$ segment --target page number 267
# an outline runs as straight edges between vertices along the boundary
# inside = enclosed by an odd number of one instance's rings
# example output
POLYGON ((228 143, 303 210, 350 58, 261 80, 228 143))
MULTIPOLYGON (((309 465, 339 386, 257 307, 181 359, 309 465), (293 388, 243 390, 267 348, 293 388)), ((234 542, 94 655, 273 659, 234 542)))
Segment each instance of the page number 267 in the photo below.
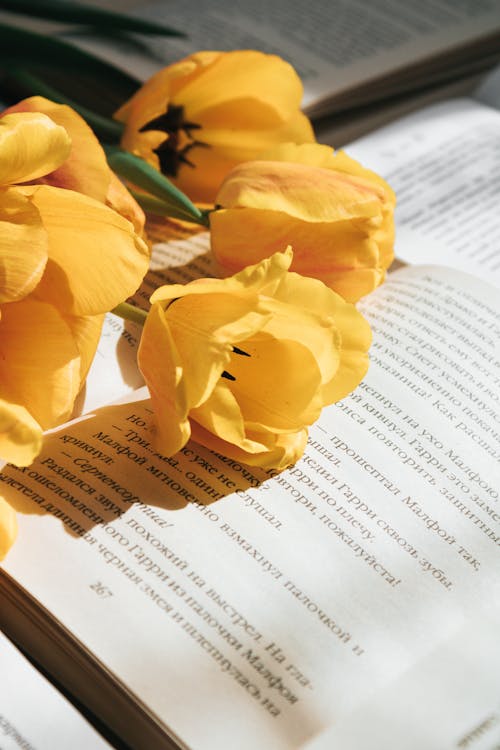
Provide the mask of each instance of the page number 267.
POLYGON ((108 598, 113 596, 113 592, 106 586, 99 581, 98 581, 90 585, 90 589, 94 591, 100 598, 108 598))

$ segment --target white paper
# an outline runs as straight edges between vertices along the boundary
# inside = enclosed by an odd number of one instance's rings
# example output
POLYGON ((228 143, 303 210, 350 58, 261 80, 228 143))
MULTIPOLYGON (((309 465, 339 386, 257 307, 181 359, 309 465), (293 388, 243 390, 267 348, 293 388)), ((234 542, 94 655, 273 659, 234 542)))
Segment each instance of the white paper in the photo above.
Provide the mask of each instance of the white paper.
POLYGON ((41 602, 176 735, 192 750, 211 750, 237 741, 242 750, 258 747, 288 750, 308 740, 361 701, 412 666, 488 600, 499 596, 497 474, 492 457, 498 450, 493 383, 499 377, 495 291, 444 271, 407 269, 393 277, 363 305, 376 332, 370 374, 352 396, 326 411, 311 431, 307 454, 293 468, 273 478, 260 471, 222 460, 193 443, 170 460, 155 455, 148 401, 100 409, 81 422, 55 430, 38 461, 26 470, 7 469, 0 475, 2 492, 20 511, 21 533, 4 567, 41 602), (242 737, 242 720, 252 729, 242 737))
POLYGON ((37 671, 6 637, 0 633, 0 747, 4 750, 57 750, 105 750, 110 747, 63 696, 37 671))
POLYGON ((398 259, 414 264, 438 263, 460 269, 499 286, 500 278, 500 112, 468 99, 458 99, 422 110, 377 131, 347 146, 345 151, 387 179, 397 194, 395 252, 398 259))
POLYGON ((427 655, 423 660, 397 680, 305 746, 301 750, 330 750, 335 747, 344 750, 359 750, 364 747, 373 750, 464 750, 492 750, 500 746, 500 613, 485 611, 450 637, 449 641, 427 655))

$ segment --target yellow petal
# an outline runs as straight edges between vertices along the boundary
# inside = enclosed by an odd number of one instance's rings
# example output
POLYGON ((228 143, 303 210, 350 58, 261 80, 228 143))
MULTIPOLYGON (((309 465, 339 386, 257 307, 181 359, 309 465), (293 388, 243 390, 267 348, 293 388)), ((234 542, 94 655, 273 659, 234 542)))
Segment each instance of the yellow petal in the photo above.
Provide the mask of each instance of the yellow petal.
POLYGON ((111 175, 111 171, 108 165, 102 148, 92 130, 78 113, 66 105, 58 104, 40 96, 34 96, 20 102, 7 110, 9 112, 38 112, 48 116, 53 123, 62 127, 69 134, 71 141, 71 148, 63 164, 54 169, 44 172, 40 182, 77 191, 87 195, 101 202, 105 202, 111 175))
POLYGON ((1 278, 0 295, 0 304, 21 299, 31 292, 38 284, 44 271, 48 255, 48 238, 37 208, 16 188, 0 189, 0 274, 1 278))
POLYGON ((373 220, 360 217, 337 221, 319 223, 298 219, 280 211, 251 208, 239 208, 214 211, 210 216, 211 236, 211 247, 217 261, 230 272, 249 264, 255 264, 261 259, 282 250, 290 243, 293 248, 293 262, 290 268, 304 275, 322 278, 328 273, 334 279, 337 272, 354 268, 378 266, 380 260, 378 244, 372 239, 373 220))
POLYGON ((204 123, 211 124, 228 122, 245 127, 269 127, 271 122, 277 125, 289 119, 290 112, 300 107, 303 90, 299 76, 289 64, 278 56, 265 54, 255 50, 238 50, 221 54, 204 67, 202 75, 194 76, 172 97, 174 102, 185 105, 187 119, 196 122, 202 117, 204 123), (253 111, 246 111, 245 104, 248 100, 254 104, 253 111), (250 115, 250 121, 246 120, 246 115, 250 115))
POLYGON ((271 290, 274 285, 278 285, 292 263, 293 254, 289 248, 283 252, 277 252, 272 257, 264 259, 252 266, 248 266, 233 276, 224 279, 204 278, 195 280, 185 285, 178 284, 159 287, 150 298, 150 303, 164 302, 188 295, 205 294, 217 294, 250 295, 255 306, 259 304, 257 295, 264 287, 267 294, 271 294, 271 290))
POLYGON ((144 239, 145 215, 142 209, 115 174, 111 172, 111 176, 106 197, 106 204, 112 209, 116 211, 133 225, 135 232, 144 239))
POLYGON ((195 407, 204 401, 214 388, 230 359, 233 345, 259 330, 265 324, 267 317, 259 314, 259 306, 255 298, 235 295, 213 293, 179 298, 166 310, 166 318, 178 352, 183 369, 183 380, 188 408, 195 407))
MULTIPOLYGON (((241 347, 249 356, 233 354, 226 369, 236 379, 228 385, 235 396, 246 421, 264 425, 272 431, 295 431, 307 424, 312 424, 318 417, 323 405, 321 397, 321 375, 316 359, 308 348, 298 341, 287 338, 288 330, 281 330, 278 322, 275 328, 282 338, 276 338, 265 331, 242 342, 241 347)), ((301 332, 299 319, 293 337, 297 339, 307 336, 308 331, 301 332)))
POLYGON ((131 224, 114 211, 92 199, 73 191, 42 185, 23 189, 39 210, 49 238, 49 260, 43 277, 36 291, 37 297, 55 305, 67 314, 78 315, 95 315, 108 311, 134 293, 138 287, 149 265, 149 251, 145 242, 136 235, 131 224))
POLYGON ((104 315, 75 317, 69 316, 64 318, 71 330, 75 344, 78 350, 80 358, 80 382, 82 387, 95 355, 102 330, 102 326, 104 321, 104 315))
MULTIPOLYGON (((40 426, 23 406, 0 399, 0 459, 18 466, 28 466, 38 454, 42 445, 42 431, 40 426)), ((0 518, 2 513, 0 504, 0 518)), ((0 497, 0 503, 3 502, 0 497)))
POLYGON ((4 559, 8 551, 14 542, 17 535, 17 523, 16 514, 14 510, 4 499, 0 497, 0 560, 4 559))
POLYGON ((157 444, 160 451, 168 456, 175 454, 188 441, 190 434, 190 426, 187 418, 188 406, 182 379, 182 363, 160 305, 153 305, 148 315, 142 334, 137 356, 138 365, 148 386, 157 422, 157 444))
POLYGON ((36 300, 30 297, 20 302, 3 305, 0 326, 0 396, 10 402, 24 405, 44 430, 70 417, 76 395, 80 388, 80 357, 71 330, 55 307, 36 300))
MULTIPOLYGON (((365 375, 368 368, 368 351, 371 341, 371 328, 359 311, 319 280, 305 277, 290 273, 283 280, 275 294, 277 300, 299 307, 304 323, 298 315, 297 329, 304 330, 300 338, 313 354, 322 372, 322 395, 324 404, 334 403, 344 397, 356 387, 365 375), (314 325, 314 317, 317 321, 316 329, 314 325)), ((285 330, 286 321, 281 317, 275 316, 277 329, 285 330)))
POLYGON ((41 113, 22 113, 11 113, 0 117, 0 184, 5 185, 33 180, 43 176, 59 167, 68 158, 71 148, 71 140, 65 129, 57 125, 48 117, 41 113))
POLYGON ((254 441, 246 437, 243 417, 235 396, 225 382, 221 381, 208 400, 198 408, 192 410, 191 417, 194 421, 193 428, 195 423, 201 426, 211 434, 232 444, 237 445, 247 452, 264 452, 268 447, 264 441, 254 441))
POLYGON ((303 89, 298 75, 288 63, 279 57, 252 50, 239 50, 230 52, 199 52, 157 73, 114 116, 127 124, 121 143, 123 148, 141 156, 160 170, 160 162, 155 150, 171 137, 177 154, 187 147, 187 163, 181 160, 168 174, 177 186, 197 202, 213 203, 220 182, 231 168, 242 161, 256 158, 261 151, 285 140, 301 142, 315 140, 312 127, 308 119, 300 110, 303 89), (166 130, 140 131, 143 127, 167 111, 169 106, 178 108, 183 122, 192 126, 167 135, 166 130))
POLYGON ((307 165, 283 162, 255 161, 239 165, 230 174, 218 192, 217 203, 228 208, 236 208, 241 207, 280 211, 290 216, 310 222, 328 222, 377 217, 380 215, 382 189, 351 175, 307 165))
MULTIPOLYGON (((263 468, 273 468, 279 471, 296 462, 302 455, 305 449, 308 434, 306 427, 296 433, 278 434, 272 445, 266 446, 265 450, 246 451, 241 448, 239 444, 234 444, 223 440, 203 427, 194 420, 192 426, 192 438, 209 449, 228 457, 238 462, 263 468)), ((257 446, 259 441, 254 441, 257 446)))

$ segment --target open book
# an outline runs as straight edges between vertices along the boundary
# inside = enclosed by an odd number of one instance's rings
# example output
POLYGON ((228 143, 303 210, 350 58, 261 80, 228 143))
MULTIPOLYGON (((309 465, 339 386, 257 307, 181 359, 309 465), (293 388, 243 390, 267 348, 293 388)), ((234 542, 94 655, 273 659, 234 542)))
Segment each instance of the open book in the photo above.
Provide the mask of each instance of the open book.
MULTIPOLYGON (((498 197, 500 114, 477 103, 461 101, 423 112, 354 145, 351 153, 383 172, 399 192, 397 253, 413 265, 399 269, 360 305, 374 331, 370 371, 354 394, 326 410, 311 431, 305 455, 296 465, 276 476, 225 459, 191 442, 173 459, 156 454, 152 437, 150 406, 133 365, 138 330, 109 316, 87 389, 83 418, 53 430, 39 459, 28 469, 5 468, 0 475, 0 491, 20 512, 20 534, 0 573, 0 626, 134 749, 218 750, 222 748, 293 750, 313 741, 392 685, 403 684, 434 656, 438 664, 460 630, 480 619, 474 637, 481 638, 481 621, 491 622, 489 607, 500 599, 498 468, 500 453, 499 407, 500 267, 498 197)), ((206 236, 201 236, 156 247, 154 269, 136 298, 145 302, 154 285, 209 273, 206 236)), ((474 691, 482 696, 470 711, 455 713, 454 738, 464 738, 496 710, 487 668, 479 669, 474 691)))
MULTIPOLYGON (((284 0, 244 2, 220 0, 201 0, 194 4, 180 0, 124 0, 119 8, 147 19, 165 22, 185 32, 187 38, 148 38, 147 43, 138 38, 132 43, 69 32, 68 38, 111 60, 141 78, 146 78, 161 66, 200 49, 257 49, 282 56, 296 68, 305 85, 304 104, 309 115, 315 117, 343 111, 473 74, 492 66, 500 57, 500 7, 497 0, 462 3, 438 0, 427 0, 423 3, 395 2, 391 0, 327 0, 311 3, 295 0, 284 0)), ((114 7, 108 0, 93 0, 99 4, 114 7)))
POLYGON ((70 703, 41 675, 6 637, 0 633, 0 662, 1 666, 0 693, 0 747, 5 750, 53 750, 57 748, 70 747, 74 750, 110 750, 110 747, 82 717, 70 703))

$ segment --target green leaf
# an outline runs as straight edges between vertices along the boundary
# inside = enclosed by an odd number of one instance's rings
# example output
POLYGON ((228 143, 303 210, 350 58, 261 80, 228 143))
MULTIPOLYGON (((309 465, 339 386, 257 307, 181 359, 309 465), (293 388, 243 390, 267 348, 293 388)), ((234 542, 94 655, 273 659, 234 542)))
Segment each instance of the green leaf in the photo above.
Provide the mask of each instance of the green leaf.
POLYGON ((105 84, 109 88, 118 90, 124 100, 129 97, 142 85, 140 81, 121 70, 86 51, 55 37, 50 37, 0 22, 0 61, 12 63, 13 60, 24 67, 28 67, 30 63, 50 64, 67 72, 72 71, 81 71, 98 79, 99 83, 105 84))
POLYGON ((209 221, 208 217, 209 211, 201 211, 200 219, 195 221, 184 213, 184 211, 177 210, 173 205, 151 195, 139 192, 129 188, 129 191, 137 202, 143 209, 147 213, 162 217, 175 218, 181 219, 185 221, 191 221, 207 227, 209 226, 209 221))
MULTIPOLYGON (((107 158, 111 169, 134 185, 146 191, 160 200, 166 210, 162 214, 207 226, 206 216, 191 202, 187 196, 183 193, 163 175, 142 159, 117 147, 105 147, 107 158)), ((155 207, 159 208, 157 202, 155 207)))
POLYGON ((78 103, 30 73, 21 69, 15 69, 9 72, 7 79, 9 86, 15 88, 22 98, 35 95, 39 95, 58 103, 65 104, 71 107, 81 115, 92 128, 98 137, 106 141, 119 142, 124 128, 123 124, 101 115, 78 103))
POLYGON ((94 26, 103 31, 107 29, 154 35, 183 37, 184 33, 158 23, 135 18, 124 14, 79 3, 69 3, 65 0, 0 0, 0 8, 12 11, 21 14, 27 14, 41 18, 53 19, 65 22, 94 26))

